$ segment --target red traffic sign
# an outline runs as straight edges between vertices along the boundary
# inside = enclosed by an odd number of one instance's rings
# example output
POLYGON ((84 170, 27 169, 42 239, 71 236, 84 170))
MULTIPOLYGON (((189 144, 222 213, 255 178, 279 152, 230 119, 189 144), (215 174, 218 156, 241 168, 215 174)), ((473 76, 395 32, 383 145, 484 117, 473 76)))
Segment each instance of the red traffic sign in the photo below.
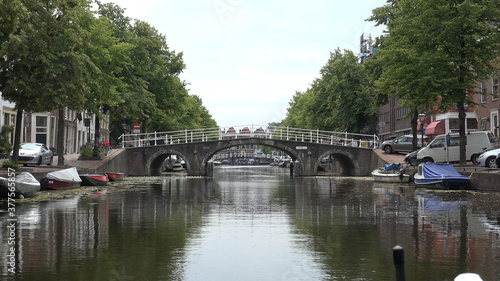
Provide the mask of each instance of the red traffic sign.
POLYGON ((133 127, 135 130, 139 130, 140 128, 140 124, 136 123, 135 123, 133 127))

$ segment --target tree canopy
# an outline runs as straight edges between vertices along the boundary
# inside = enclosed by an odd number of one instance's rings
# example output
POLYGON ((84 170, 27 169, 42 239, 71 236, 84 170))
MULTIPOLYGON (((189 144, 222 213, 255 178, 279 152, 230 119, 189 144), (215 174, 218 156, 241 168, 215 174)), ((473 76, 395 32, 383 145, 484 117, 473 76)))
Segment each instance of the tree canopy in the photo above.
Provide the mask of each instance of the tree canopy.
POLYGON ((313 81, 310 88, 305 92, 296 92, 289 104, 289 106, 286 118, 282 121, 282 125, 301 128, 315 128, 325 130, 360 132, 366 132, 375 119, 375 110, 372 89, 364 65, 360 63, 358 57, 351 51, 346 51, 343 53, 338 49, 330 54, 330 58, 327 63, 320 71, 321 77, 313 81))
MULTIPOLYGON (((122 122, 130 124, 141 122, 152 130, 167 130, 216 124, 202 103, 201 99, 188 93, 187 84, 178 77, 185 68, 181 53, 169 50, 165 37, 149 24, 138 20, 133 22, 123 14, 123 9, 113 4, 98 3, 98 11, 91 11, 91 0, 53 1, 6 0, 1 2, 0 27, 0 90, 3 98, 16 104, 18 118, 16 132, 16 142, 19 142, 22 111, 35 112, 61 110, 58 132, 58 150, 64 151, 64 119, 61 114, 63 108, 79 111, 86 110, 100 117, 102 112, 110 112, 112 122, 121 127, 122 122)), ((111 138, 118 138, 120 131, 111 138)))
POLYGON ((461 164, 465 164, 465 107, 473 105, 471 91, 477 82, 497 70, 500 56, 499 49, 500 41, 499 32, 500 2, 496 0, 491 1, 475 0, 470 1, 430 0, 389 0, 385 6, 373 10, 373 15, 368 19, 387 26, 387 34, 378 39, 379 44, 374 60, 383 69, 375 83, 378 94, 400 98, 403 104, 414 110, 426 111, 429 106, 436 106, 442 111, 447 111, 452 105, 458 110, 461 141, 461 164))

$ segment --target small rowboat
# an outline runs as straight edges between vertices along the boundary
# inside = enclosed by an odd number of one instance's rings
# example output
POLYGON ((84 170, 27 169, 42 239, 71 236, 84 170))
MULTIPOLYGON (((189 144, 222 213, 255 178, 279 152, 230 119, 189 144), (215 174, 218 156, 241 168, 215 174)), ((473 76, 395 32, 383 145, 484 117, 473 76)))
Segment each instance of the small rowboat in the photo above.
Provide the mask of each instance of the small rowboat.
POLYGON ((21 198, 35 196, 36 192, 40 190, 41 186, 40 184, 33 175, 27 172, 23 172, 14 177, 16 178, 9 183, 9 180, 6 178, 0 177, 0 194, 5 196, 0 197, 8 197, 9 194, 14 194, 16 198, 21 198))
POLYGON ((410 176, 409 175, 404 173, 404 170, 400 168, 400 164, 398 163, 393 163, 391 164, 385 165, 384 167, 378 168, 373 171, 371 173, 374 179, 374 181, 380 182, 403 183, 408 183, 410 178, 410 176))
POLYGON ((416 184, 420 186, 431 187, 439 187, 451 189, 456 188, 466 188, 470 187, 470 179, 466 176, 462 175, 450 164, 439 164, 431 163, 425 164, 419 164, 418 171, 414 176, 414 180, 416 184))
POLYGON ((124 179, 124 173, 110 172, 106 172, 107 175, 110 181, 119 181, 124 179))
POLYGON ((82 180, 79 176, 77 171, 75 167, 70 168, 51 172, 46 174, 45 178, 42 179, 41 184, 42 188, 53 189, 57 190, 62 189, 67 189, 79 187, 81 184, 82 180))
POLYGON ((82 174, 80 175, 79 175, 82 180, 82 185, 85 186, 101 186, 106 185, 109 181, 109 179, 107 175, 105 174, 82 174))

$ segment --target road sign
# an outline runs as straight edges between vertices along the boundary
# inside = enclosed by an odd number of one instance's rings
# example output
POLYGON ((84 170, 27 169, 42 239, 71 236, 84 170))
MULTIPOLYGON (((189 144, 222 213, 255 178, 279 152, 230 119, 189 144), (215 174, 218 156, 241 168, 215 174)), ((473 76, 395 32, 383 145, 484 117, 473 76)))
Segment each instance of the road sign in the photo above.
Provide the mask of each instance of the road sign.
POLYGON ((139 133, 140 131, 140 124, 136 123, 135 123, 133 127, 134 129, 134 133, 139 133))

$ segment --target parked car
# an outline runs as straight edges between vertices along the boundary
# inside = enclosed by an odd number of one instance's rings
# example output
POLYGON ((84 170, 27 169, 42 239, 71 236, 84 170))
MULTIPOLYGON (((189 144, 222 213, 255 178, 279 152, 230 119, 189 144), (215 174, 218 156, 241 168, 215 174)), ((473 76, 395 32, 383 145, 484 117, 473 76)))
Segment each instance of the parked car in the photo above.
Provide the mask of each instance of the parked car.
POLYGON ((412 166, 419 166, 417 165, 421 162, 417 159, 417 155, 419 150, 416 150, 406 155, 404 159, 405 163, 407 163, 412 166))
MULTIPOLYGON (((451 162, 460 162, 460 147, 459 149, 460 142, 458 133, 438 135, 431 143, 419 151, 417 157, 422 162, 428 163, 432 162, 436 163, 451 162), (449 143, 447 146, 447 141, 446 139, 449 135, 449 143)), ((498 148, 498 144, 496 139, 492 133, 488 131, 479 131, 475 132, 466 133, 467 142, 466 143, 466 160, 476 163, 480 155, 486 151, 498 148)))
POLYGON ((477 164, 481 166, 483 166, 487 168, 497 168, 499 167, 496 162, 498 161, 496 161, 498 157, 497 157, 500 153, 500 148, 496 149, 495 149, 487 151, 481 154, 480 155, 477 159, 477 164))
MULTIPOLYGON (((400 151, 407 151, 409 152, 413 150, 413 135, 405 135, 394 139, 385 141, 382 143, 381 147, 384 151, 384 152, 389 154, 393 152, 400 151)), ((418 136, 417 148, 421 148, 422 144, 422 136, 418 134, 417 138, 418 136)), ((427 143, 427 139, 428 140, 427 136, 424 136, 424 147, 427 143)))
MULTIPOLYGON (((49 149, 43 144, 37 143, 23 143, 20 147, 18 157, 18 163, 25 166, 30 165, 39 165, 44 164, 51 165, 53 161, 53 152, 49 149)), ((11 159, 13 155, 11 151, 11 159)))

